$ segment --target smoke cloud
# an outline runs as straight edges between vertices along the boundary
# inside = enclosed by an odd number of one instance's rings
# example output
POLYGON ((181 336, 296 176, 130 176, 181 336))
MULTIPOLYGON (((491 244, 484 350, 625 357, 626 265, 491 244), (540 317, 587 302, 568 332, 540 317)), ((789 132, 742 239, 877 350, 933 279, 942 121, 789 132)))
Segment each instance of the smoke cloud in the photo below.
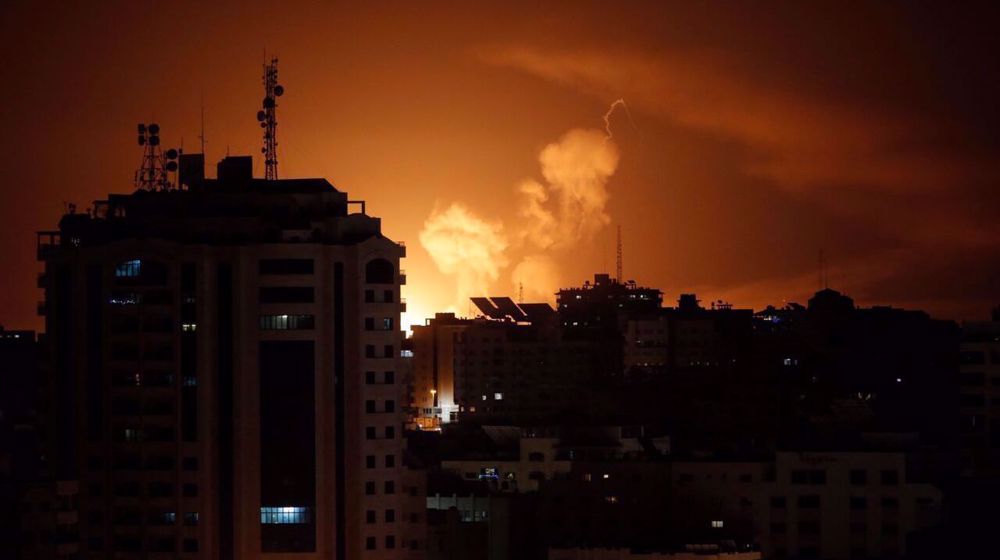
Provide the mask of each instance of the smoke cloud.
MULTIPOLYGON (((605 129, 572 129, 540 151, 538 158, 544 182, 533 179, 525 179, 515 189, 520 201, 513 237, 517 244, 516 249, 523 254, 511 273, 512 288, 525 287, 525 298, 552 302, 560 283, 557 257, 590 240, 611 221, 606 208, 610 197, 607 184, 619 164, 619 153, 611 134, 610 117, 617 107, 627 108, 623 100, 616 100, 604 115, 605 129)), ((502 221, 490 222, 480 218, 460 203, 454 203, 443 211, 435 210, 425 223, 419 239, 442 273, 455 276, 457 280, 457 309, 461 309, 470 296, 488 295, 488 289, 499 277, 500 271, 508 265, 506 254, 508 244, 502 221)))
POLYGON ((456 301, 453 307, 454 312, 462 309, 471 297, 487 293, 488 287, 499 278, 500 272, 508 263, 505 253, 508 245, 501 221, 491 222, 480 217, 460 203, 453 203, 442 211, 435 209, 425 222, 419 236, 422 246, 428 251, 439 270, 456 278, 456 301))

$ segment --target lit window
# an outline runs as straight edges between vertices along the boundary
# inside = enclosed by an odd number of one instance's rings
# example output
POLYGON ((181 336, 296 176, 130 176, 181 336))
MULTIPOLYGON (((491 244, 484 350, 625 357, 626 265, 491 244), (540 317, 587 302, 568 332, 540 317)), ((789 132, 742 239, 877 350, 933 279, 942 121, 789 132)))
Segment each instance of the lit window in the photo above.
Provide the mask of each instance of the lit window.
POLYGON ((182 332, 195 332, 197 327, 198 326, 194 323, 183 323, 182 322, 181 327, 182 332))
POLYGON ((382 330, 390 331, 394 329, 393 328, 394 321, 392 317, 382 318, 382 330))
POLYGON ((115 270, 115 277, 122 278, 135 278, 139 276, 141 272, 141 260, 137 259, 128 260, 118 264, 115 270))
POLYGON ((199 512, 185 512, 184 515, 184 521, 185 525, 197 525, 199 520, 199 512))
POLYGON ((312 330, 315 325, 314 315, 283 315, 260 315, 260 330, 312 330))
POLYGON ((711 527, 714 528, 723 528, 724 524, 725 523, 721 520, 712 520, 711 523, 711 527))
POLYGON ((604 473, 602 476, 603 479, 609 479, 610 477, 611 476, 607 473, 604 473))
POLYGON ((498 392, 494 393, 494 400, 503 400, 503 393, 501 392, 498 392))
POLYGON ((309 507, 295 506, 290 506, 274 507, 264 506, 260 508, 260 518, 261 524, 308 524, 311 520, 311 511, 309 507))
POLYGON ((196 377, 192 376, 185 376, 183 379, 183 386, 188 387, 193 387, 197 386, 197 381, 196 377))
POLYGON ((619 500, 617 496, 605 496, 605 501, 610 504, 617 504, 619 500))

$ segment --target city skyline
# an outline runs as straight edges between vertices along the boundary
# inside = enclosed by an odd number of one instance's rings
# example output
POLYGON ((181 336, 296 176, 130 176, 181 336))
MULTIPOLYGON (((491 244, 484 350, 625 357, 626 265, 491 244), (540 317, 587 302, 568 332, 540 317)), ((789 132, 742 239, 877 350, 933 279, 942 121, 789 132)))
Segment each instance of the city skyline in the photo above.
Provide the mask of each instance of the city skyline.
POLYGON ((279 114, 281 177, 322 177, 368 201, 370 210, 386 219, 388 237, 408 243, 408 325, 451 307, 461 314, 465 295, 512 295, 537 300, 615 266, 615 226, 622 225, 626 276, 675 294, 691 292, 755 309, 805 299, 820 286, 818 255, 823 250, 829 284, 864 304, 924 309, 943 319, 985 319, 996 293, 998 252, 996 212, 995 111, 987 104, 997 89, 986 24, 969 6, 959 11, 888 4, 839 14, 833 6, 780 6, 767 15, 736 5, 724 15, 702 7, 633 5, 609 11, 598 5, 575 5, 572 17, 557 6, 449 9, 442 3, 418 10, 401 4, 394 19, 375 8, 307 7, 226 11, 174 4, 150 21, 139 6, 97 7, 80 13, 19 4, 4 20, 4 39, 19 81, 3 93, 11 127, 23 133, 5 137, 5 203, 1 250, 7 265, 0 298, 0 321, 9 328, 38 328, 32 232, 49 227, 71 202, 81 211, 108 192, 128 192, 141 155, 132 139, 135 122, 159 122, 165 144, 199 152, 202 107, 205 114, 206 161, 259 152, 259 71, 265 52, 280 57, 287 92, 279 114), (566 161, 593 170, 594 182, 559 172, 566 161), (486 262, 464 280, 456 265, 484 253, 486 262), (65 102, 65 84, 77 84, 72 102, 65 102), (99 32, 107 22, 116 22, 120 33, 99 32))

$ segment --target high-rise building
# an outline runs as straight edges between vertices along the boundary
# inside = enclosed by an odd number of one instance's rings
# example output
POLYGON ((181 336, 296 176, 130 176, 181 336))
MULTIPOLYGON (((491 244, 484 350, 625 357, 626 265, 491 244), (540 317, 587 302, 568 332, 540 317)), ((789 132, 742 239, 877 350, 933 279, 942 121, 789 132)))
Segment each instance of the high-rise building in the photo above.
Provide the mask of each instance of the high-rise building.
POLYGON ((181 156, 181 187, 110 196, 85 213, 69 213, 61 219, 58 230, 39 233, 38 256, 45 264, 45 312, 53 383, 54 430, 50 453, 58 480, 79 480, 80 558, 136 558, 245 559, 294 556, 301 559, 408 558, 421 555, 423 502, 404 467, 404 388, 395 374, 400 355, 400 286, 406 281, 398 266, 406 248, 382 235, 380 220, 323 179, 262 180, 253 178, 250 157, 228 157, 218 164, 217 179, 204 179, 201 154, 181 156))

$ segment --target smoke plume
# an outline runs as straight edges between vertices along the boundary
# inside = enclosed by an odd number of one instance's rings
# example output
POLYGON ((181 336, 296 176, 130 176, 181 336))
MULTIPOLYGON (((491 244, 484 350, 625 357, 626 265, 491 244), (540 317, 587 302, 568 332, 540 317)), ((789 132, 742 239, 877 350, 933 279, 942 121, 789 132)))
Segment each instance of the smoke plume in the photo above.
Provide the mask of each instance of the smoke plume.
MULTIPOLYGON (((517 220, 512 236, 516 243, 514 249, 523 254, 511 272, 512 289, 524 285, 526 298, 551 302, 561 280, 556 262, 582 243, 590 242, 601 229, 611 222, 606 207, 611 196, 606 185, 619 164, 619 153, 611 132, 611 117, 618 106, 628 110, 623 99, 613 102, 604 116, 605 129, 571 129, 556 141, 545 146, 538 155, 543 181, 528 178, 515 187, 519 200, 517 220)), ((460 203, 454 203, 443 211, 435 210, 425 223, 419 239, 441 272, 456 277, 459 310, 470 296, 484 295, 508 263, 505 255, 508 245, 503 223, 484 221, 460 203)))
POLYGON ((455 277, 457 281, 455 311, 462 309, 470 297, 486 294, 489 286, 498 279, 500 272, 508 263, 505 254, 508 245, 501 221, 489 222, 479 217, 460 203, 453 203, 444 210, 435 209, 425 222, 419 236, 421 244, 428 252, 441 272, 455 277))

